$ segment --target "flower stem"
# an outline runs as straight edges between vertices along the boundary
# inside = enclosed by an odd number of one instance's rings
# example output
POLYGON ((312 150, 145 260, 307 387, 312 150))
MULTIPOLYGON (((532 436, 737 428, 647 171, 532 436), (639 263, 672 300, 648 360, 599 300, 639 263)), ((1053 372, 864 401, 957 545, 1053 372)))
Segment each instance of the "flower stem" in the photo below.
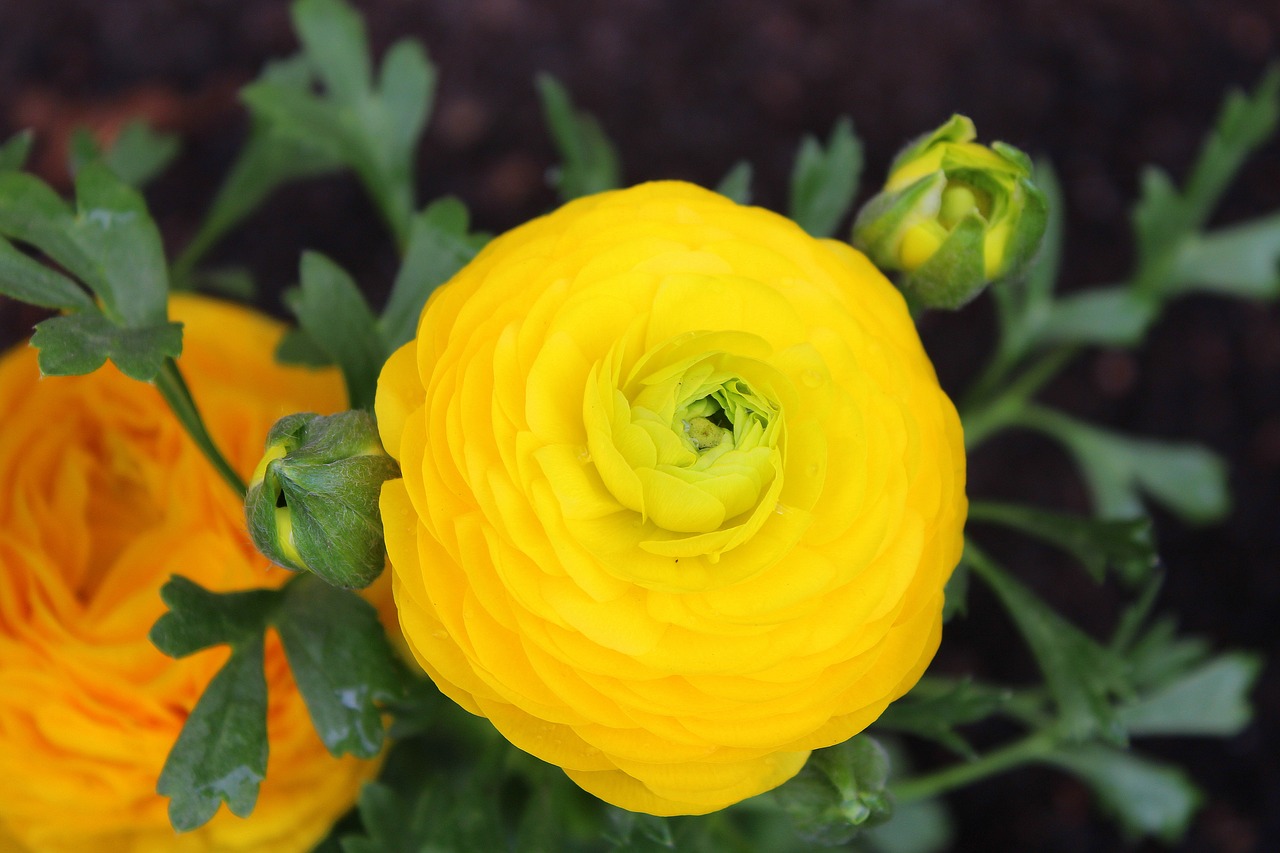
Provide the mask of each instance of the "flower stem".
POLYGON ((970 762, 954 765, 939 771, 923 775, 892 785, 890 790, 899 803, 931 798, 989 776, 1044 758, 1053 752, 1057 745, 1057 739, 1051 731, 1041 730, 970 762))
POLYGON ((1029 367, 1007 385, 1004 390, 987 403, 961 413, 964 426, 966 450, 971 451, 993 434, 1015 422, 1022 413, 1029 399, 1060 372, 1078 352, 1077 347, 1062 347, 1051 351, 1029 367))
POLYGON ((192 439, 222 477, 241 499, 246 495, 246 484, 218 449, 206 427, 193 398, 174 358, 167 358, 163 368, 154 381, 157 388, 192 439))

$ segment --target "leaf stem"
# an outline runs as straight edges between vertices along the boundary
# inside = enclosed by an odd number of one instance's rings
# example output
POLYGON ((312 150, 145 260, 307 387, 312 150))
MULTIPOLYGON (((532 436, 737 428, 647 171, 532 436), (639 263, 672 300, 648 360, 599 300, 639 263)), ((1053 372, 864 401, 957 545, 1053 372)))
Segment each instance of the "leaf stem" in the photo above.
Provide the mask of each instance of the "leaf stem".
POLYGON ((1002 392, 988 402, 975 408, 969 408, 962 413, 966 450, 970 452, 993 434, 1017 421, 1030 398, 1059 373, 1079 351, 1075 346, 1058 347, 1047 353, 1026 369, 1006 386, 1002 392))
POLYGON ((970 762, 954 765, 938 771, 913 778, 891 785, 890 790, 896 800, 900 803, 927 799, 1021 765, 1045 758, 1053 752, 1059 741, 1051 730, 1040 730, 970 762))
POLYGON ((219 450, 206 427, 193 398, 174 358, 166 358, 164 366, 153 382, 189 435, 221 476, 242 500, 247 490, 245 483, 219 450))

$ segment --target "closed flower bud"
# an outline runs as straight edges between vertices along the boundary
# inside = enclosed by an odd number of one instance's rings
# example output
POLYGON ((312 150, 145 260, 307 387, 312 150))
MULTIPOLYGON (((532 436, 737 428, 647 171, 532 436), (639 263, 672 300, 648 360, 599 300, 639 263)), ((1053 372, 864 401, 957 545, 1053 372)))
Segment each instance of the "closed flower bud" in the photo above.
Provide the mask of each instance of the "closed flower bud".
POLYGON ((311 571, 333 585, 346 588, 363 588, 377 578, 385 564, 385 550, 378 502, 382 482, 400 476, 397 464, 384 452, 373 417, 363 411, 348 411, 333 415, 297 414, 280 419, 268 434, 265 453, 250 482, 245 505, 249 529, 256 547, 275 563, 295 571, 311 571))
POLYGON ((1047 223, 1047 201, 1031 180, 1032 165, 1026 154, 999 141, 988 147, 972 142, 977 133, 971 120, 957 114, 940 128, 910 144, 893 162, 884 189, 863 207, 854 223, 853 242, 883 270, 901 273, 898 284, 919 303, 931 308, 960 308, 988 285, 1021 273, 1036 254, 1047 223))

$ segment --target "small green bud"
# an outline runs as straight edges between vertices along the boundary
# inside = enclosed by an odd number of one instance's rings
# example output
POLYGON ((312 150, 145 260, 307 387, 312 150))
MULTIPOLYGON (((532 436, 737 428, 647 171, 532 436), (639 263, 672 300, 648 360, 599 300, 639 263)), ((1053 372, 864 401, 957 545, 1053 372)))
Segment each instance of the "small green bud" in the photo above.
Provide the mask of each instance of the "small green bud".
POLYGON ((861 209, 854 223, 852 242, 884 271, 900 273, 899 286, 921 304, 935 308, 959 308, 980 293, 987 285, 1019 275, 1036 255, 1047 224, 1047 197, 1031 182, 1032 164, 1024 152, 998 141, 988 148, 973 142, 977 134, 970 119, 956 114, 943 126, 908 145, 893 162, 884 188, 861 209))
POLYGON ((275 563, 294 571, 311 571, 332 585, 345 588, 363 588, 373 582, 384 568, 386 555, 378 501, 383 481, 400 476, 398 466, 383 450, 374 419, 367 412, 355 410, 324 417, 309 413, 290 415, 276 422, 267 436, 265 453, 248 485, 245 504, 248 527, 256 548, 275 563))

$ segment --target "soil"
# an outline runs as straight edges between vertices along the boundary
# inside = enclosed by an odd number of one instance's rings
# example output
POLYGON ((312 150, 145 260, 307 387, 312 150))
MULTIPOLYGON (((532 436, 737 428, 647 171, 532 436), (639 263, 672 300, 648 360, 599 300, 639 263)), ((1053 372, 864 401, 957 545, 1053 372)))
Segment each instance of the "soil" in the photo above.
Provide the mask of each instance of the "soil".
MULTIPOLYGON (((674 176, 712 185, 741 157, 755 164, 755 201, 782 209, 796 143, 806 132, 825 135, 839 114, 850 114, 867 148, 866 195, 900 144, 958 111, 973 117, 983 139, 1003 139, 1056 164, 1068 201, 1064 288, 1121 280, 1133 259, 1128 210, 1146 163, 1184 175, 1228 88, 1251 86, 1280 51, 1280 5, 1272 0, 735 0, 619 0, 605 5, 576 0, 373 0, 361 3, 377 51, 404 35, 421 38, 442 70, 436 112, 421 149, 420 199, 456 193, 483 229, 502 231, 556 204, 544 176, 554 160, 531 82, 539 70, 554 73, 618 142, 628 181, 674 176)), ((1280 308, 1196 296, 1173 305, 1141 349, 1089 352, 1047 390, 1047 400, 1111 429, 1207 444, 1228 461, 1236 511, 1225 523, 1192 529, 1157 510, 1157 533, 1168 575, 1159 606, 1219 647, 1253 649, 1280 661, 1280 513, 1280 308)), ((38 130, 35 169, 48 180, 66 187, 65 152, 69 130, 83 124, 108 137, 127 117, 142 116, 185 136, 183 153, 147 194, 171 250, 185 244, 247 129, 234 93, 269 59, 294 50, 286 3, 275 0, 176 3, 163 0, 0 0, 0 139, 25 126, 38 130)), ((276 293, 294 278, 300 249, 322 248, 379 297, 396 268, 393 249, 355 181, 339 177, 287 189, 216 251, 213 262, 246 265, 260 278, 267 309, 279 311, 276 293)), ((1257 720, 1231 740, 1144 742, 1143 748, 1186 766, 1205 788, 1205 808, 1177 850, 1233 853, 1280 848, 1280 677, 1270 664, 1255 693, 1257 720)), ((1056 772, 1031 769, 983 782, 952 797, 960 850, 1110 851, 1130 848, 1080 785, 1056 772)), ((1027 498, 1055 508, 1086 510, 1086 494, 1058 448, 1027 436, 1009 434, 971 458, 971 496, 1027 498)), ((950 626, 937 667, 1017 680, 1034 673, 998 606, 978 591, 968 617, 950 626)), ((1089 630, 1107 631, 1120 601, 1049 552, 1017 541, 998 541, 999 554, 1089 630)), ((985 299, 958 315, 928 316, 922 329, 945 386, 958 392, 981 365, 993 332, 990 306, 985 299)), ((1251 161, 1219 210, 1221 224, 1267 213, 1280 206, 1280 145, 1273 143, 1251 161)), ((16 341, 39 315, 0 299, 0 342, 16 341)))

